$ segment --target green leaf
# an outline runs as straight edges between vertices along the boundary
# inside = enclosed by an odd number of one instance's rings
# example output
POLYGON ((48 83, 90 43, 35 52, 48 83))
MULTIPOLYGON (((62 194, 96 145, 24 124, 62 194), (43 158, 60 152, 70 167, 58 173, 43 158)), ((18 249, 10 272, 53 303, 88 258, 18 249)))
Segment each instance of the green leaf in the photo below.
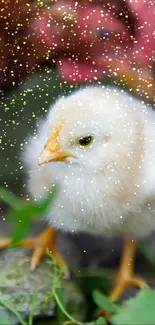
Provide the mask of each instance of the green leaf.
POLYGON ((47 211, 49 207, 53 202, 54 201, 58 190, 58 186, 57 186, 53 188, 52 189, 49 193, 47 197, 42 201, 37 202, 36 204, 37 210, 36 209, 37 214, 41 214, 41 215, 47 211))
MULTIPOLYGON (((16 223, 14 221, 14 229, 12 229, 10 235, 11 241, 10 245, 13 246, 17 245, 20 240, 23 239, 24 235, 26 234, 29 229, 31 225, 32 220, 28 218, 27 221, 23 222, 23 221, 16 223), (16 228, 15 226, 16 224, 16 228)), ((13 213, 11 214, 12 218, 14 214, 15 214, 13 210, 13 213)), ((19 216, 20 218, 22 217, 20 216, 19 216)))
POLYGON ((31 309, 29 316, 28 324, 26 325, 33 325, 33 318, 35 314, 35 303, 37 302, 37 298, 40 290, 41 290, 48 287, 48 284, 43 284, 45 285, 42 285, 37 288, 36 289, 34 293, 32 298, 31 309))
MULTIPOLYGON (((0 298, 0 304, 3 306, 16 316, 20 323, 20 324, 25 325, 27 325, 25 321, 22 317, 20 313, 17 311, 16 310, 14 307, 14 306, 11 305, 5 300, 1 297, 0 298)), ((2 323, 2 325, 10 325, 10 323, 2 323)))
POLYGON ((32 220, 33 220, 37 217, 42 217, 42 215, 46 213, 48 209, 52 204, 55 198, 57 191, 57 187, 52 188, 52 189, 49 193, 46 198, 40 201, 36 202, 31 201, 33 202, 26 201, 17 197, 13 194, 12 194, 7 190, 3 188, 0 187, 0 199, 4 201, 12 207, 12 209, 8 214, 8 218, 13 225, 10 236, 12 239, 11 245, 15 245, 23 238, 25 234, 28 230, 31 225, 32 220))
POLYGON ((74 323, 72 324, 82 325, 82 323, 78 321, 68 313, 60 299, 58 294, 57 293, 57 289, 53 288, 52 290, 52 294, 55 299, 57 303, 57 304, 66 317, 72 322, 74 323))
MULTIPOLYGON (((64 292, 63 288, 60 287, 55 289, 56 293, 59 298, 59 299, 64 307, 65 309, 66 305, 66 304, 64 292)), ((61 323, 62 322, 63 322, 68 319, 59 306, 58 304, 57 306, 57 321, 61 323)))
POLYGON ((0 187, 0 200, 1 200, 8 204, 13 208, 17 208, 15 207, 19 204, 20 200, 20 199, 13 194, 8 191, 7 189, 0 187))
POLYGON ((138 243, 138 248, 143 254, 150 263, 155 267, 155 256, 154 252, 149 245, 145 242, 142 242, 138 243))
POLYGON ((110 270, 102 269, 97 271, 87 270, 83 268, 79 270, 81 271, 79 272, 75 272, 76 277, 80 278, 84 291, 88 294, 92 295, 92 292, 97 289, 98 290, 107 294, 111 291, 112 287, 111 279, 114 274, 115 273, 110 270))
POLYGON ((118 310, 117 314, 112 316, 109 320, 113 323, 111 324, 122 325, 129 325, 127 324, 141 325, 145 324, 150 325, 154 325, 155 323, 155 290, 145 287, 138 293, 136 297, 131 299, 124 303, 124 304, 121 309, 120 307, 118 310))
POLYGON ((6 315, 4 311, 0 311, 0 325, 5 325, 3 324, 8 325, 12 325, 10 321, 6 315))
POLYGON ((106 321, 104 317, 99 317, 95 323, 95 325, 106 325, 106 321))
POLYGON ((97 290, 96 289, 93 293, 93 297, 94 301, 97 305, 98 307, 107 311, 114 312, 116 312, 118 309, 118 307, 104 295, 104 294, 97 290))
POLYGON ((42 217, 44 213, 45 214, 55 198, 57 190, 55 187, 48 195, 45 199, 36 203, 37 202, 33 202, 21 201, 17 206, 16 205, 14 210, 10 211, 8 215, 9 220, 12 222, 14 227, 11 231, 10 237, 12 238, 11 245, 16 245, 24 236, 30 227, 33 220, 37 217, 42 217))

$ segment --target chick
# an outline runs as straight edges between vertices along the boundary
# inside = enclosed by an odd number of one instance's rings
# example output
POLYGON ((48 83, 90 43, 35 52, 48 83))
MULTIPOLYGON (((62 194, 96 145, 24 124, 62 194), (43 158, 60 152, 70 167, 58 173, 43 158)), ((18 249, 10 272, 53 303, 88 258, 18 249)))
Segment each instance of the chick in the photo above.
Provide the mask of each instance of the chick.
MULTIPOLYGON (((61 97, 50 109, 45 119, 39 124, 37 137, 30 137, 23 156, 23 161, 28 170, 29 179, 28 184, 29 191, 34 198, 39 199, 46 196, 47 191, 59 183, 59 190, 53 205, 45 218, 51 226, 47 229, 49 246, 49 240, 53 240, 51 247, 52 251, 57 254, 54 244, 56 228, 69 232, 87 231, 93 233, 103 234, 107 236, 119 235, 125 239, 125 245, 120 267, 114 288, 110 296, 112 300, 117 300, 128 285, 142 286, 146 282, 133 275, 133 264, 137 240, 150 234, 155 228, 155 113, 149 106, 141 102, 122 90, 101 86, 95 86, 78 90, 65 97, 61 97)), ((35 251, 38 260, 42 254, 35 251)), ((38 247, 42 252, 46 248, 38 247)), ((47 235, 46 230, 42 238, 47 235)), ((62 259, 58 254, 58 259, 62 259)))

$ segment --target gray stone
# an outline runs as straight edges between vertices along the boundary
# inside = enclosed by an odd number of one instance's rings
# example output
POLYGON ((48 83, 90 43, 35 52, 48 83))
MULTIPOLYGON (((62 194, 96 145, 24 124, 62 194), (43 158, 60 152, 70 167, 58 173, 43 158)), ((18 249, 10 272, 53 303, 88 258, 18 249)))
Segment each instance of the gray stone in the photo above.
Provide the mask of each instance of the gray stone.
MULTIPOLYGON (((47 316, 56 317, 56 302, 51 296, 49 300, 49 293, 52 287, 52 280, 50 276, 52 273, 52 265, 43 260, 35 271, 30 271, 30 252, 28 252, 24 249, 18 249, 11 248, 0 254, 0 298, 10 304, 17 311, 21 314, 24 319, 28 319, 30 313, 32 309, 34 294, 37 290, 35 301, 33 308, 33 317, 47 316), (47 286, 37 291, 38 288, 46 283, 47 286)), ((84 320, 85 316, 85 300, 77 285, 69 279, 62 279, 61 283, 64 290, 66 302, 66 310, 76 319, 80 321, 84 320)), ((11 324, 19 324, 17 319, 8 309, 1 307, 0 311, 4 310, 11 324)))

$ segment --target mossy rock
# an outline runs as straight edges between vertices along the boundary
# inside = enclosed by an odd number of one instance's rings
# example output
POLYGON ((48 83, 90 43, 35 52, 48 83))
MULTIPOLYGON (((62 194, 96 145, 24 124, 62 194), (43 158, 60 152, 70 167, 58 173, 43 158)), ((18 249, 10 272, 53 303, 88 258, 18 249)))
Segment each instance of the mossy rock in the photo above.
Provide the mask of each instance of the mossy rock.
MULTIPOLYGON (((29 257, 26 250, 22 249, 10 249, 0 254, 0 298, 12 306, 15 310, 19 312, 24 319, 27 320, 33 308, 33 317, 43 317, 47 316, 53 319, 57 317, 57 306, 54 298, 48 297, 52 287, 52 281, 49 274, 52 274, 52 265, 48 264, 44 259, 33 273, 30 269, 29 257), (35 299, 34 296, 35 291, 36 292, 35 299)), ((77 285, 69 279, 63 279, 61 282, 65 297, 65 306, 68 312, 76 319, 83 321, 86 313, 85 306, 85 300, 83 295, 77 285)), ((0 312, 4 311, 10 323, 7 324, 18 324, 17 318, 7 309, 2 306, 0 308, 0 312)))

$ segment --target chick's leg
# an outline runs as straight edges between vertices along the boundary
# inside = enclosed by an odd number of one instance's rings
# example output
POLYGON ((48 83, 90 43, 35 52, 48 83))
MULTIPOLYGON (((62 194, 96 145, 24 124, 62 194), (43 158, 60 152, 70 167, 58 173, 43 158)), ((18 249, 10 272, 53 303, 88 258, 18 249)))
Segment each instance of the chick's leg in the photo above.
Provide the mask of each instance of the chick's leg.
POLYGON ((124 246, 123 252, 120 264, 118 273, 117 274, 114 287, 111 292, 109 296, 109 298, 113 301, 117 301, 125 291, 128 287, 132 286, 141 287, 147 284, 146 283, 143 279, 142 279, 138 277, 134 276, 134 264, 136 251, 137 243, 136 241, 127 241, 126 239, 124 246))
MULTIPOLYGON (((65 267, 65 263, 63 259, 59 253, 56 248, 56 229, 50 226, 51 227, 48 227, 40 234, 38 236, 26 239, 23 240, 18 243, 18 246, 27 248, 31 248, 35 250, 34 251, 31 260, 31 269, 33 270, 36 268, 44 254, 45 254, 47 249, 48 249, 55 258, 58 264, 64 265, 65 267)), ((9 246, 11 242, 11 240, 6 238, 0 241, 0 248, 5 248, 9 246)))

